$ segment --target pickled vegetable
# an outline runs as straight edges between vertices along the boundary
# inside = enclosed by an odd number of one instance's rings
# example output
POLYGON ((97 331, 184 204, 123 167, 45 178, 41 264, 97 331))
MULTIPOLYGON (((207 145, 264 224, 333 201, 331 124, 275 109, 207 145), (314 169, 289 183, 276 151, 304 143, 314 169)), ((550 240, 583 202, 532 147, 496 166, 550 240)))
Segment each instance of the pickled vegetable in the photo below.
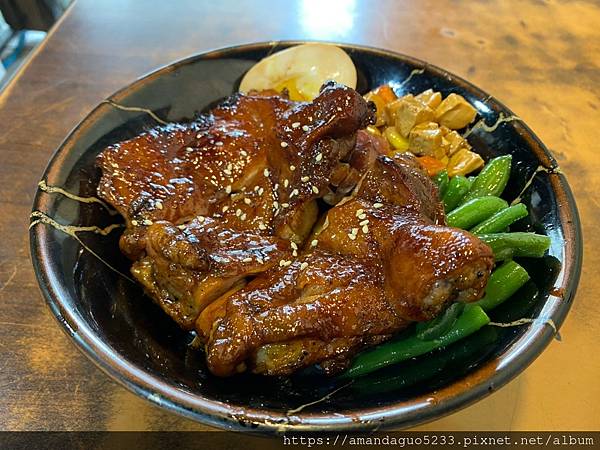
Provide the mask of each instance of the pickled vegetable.
POLYGON ((483 159, 473 151, 469 142, 456 131, 472 122, 476 115, 476 110, 459 94, 450 94, 444 99, 441 93, 428 89, 416 95, 408 94, 398 98, 389 85, 383 85, 365 95, 365 99, 372 101, 377 106, 376 124, 367 130, 373 134, 377 134, 377 130, 384 134, 393 149, 390 154, 408 151, 423 159, 422 164, 430 175, 434 175, 440 171, 442 167, 446 168, 449 176, 461 175, 465 176, 481 168, 484 164, 483 159), (431 158, 439 160, 434 162, 431 158))
POLYGON ((448 174, 451 177, 458 175, 466 175, 484 166, 484 161, 481 156, 465 148, 462 148, 450 157, 447 168, 448 174))
POLYGON ((366 129, 369 133, 379 136, 383 135, 382 134, 381 132, 376 126, 370 125, 366 127, 366 129))
POLYGON ((432 156, 440 160, 446 155, 442 146, 442 132, 438 124, 432 122, 416 125, 409 133, 409 150, 416 155, 423 156, 432 156))
POLYGON ((384 130, 384 135, 395 150, 403 152, 407 151, 409 147, 409 141, 405 138, 399 134, 395 127, 389 127, 384 130))
POLYGON ((417 158, 430 177, 434 176, 444 170, 446 166, 443 162, 434 157, 428 156, 423 156, 417 158))
POLYGON ((376 94, 381 98, 382 98, 385 104, 389 103, 397 99, 397 97, 390 86, 388 85, 383 85, 372 91, 376 94))
POLYGON ((435 110, 439 106, 442 101, 442 97, 440 92, 435 92, 431 89, 427 89, 429 90, 424 91, 416 96, 414 97, 418 100, 435 110))
POLYGON ((455 131, 453 131, 444 126, 440 127, 444 134, 442 144, 447 155, 451 156, 461 149, 464 148, 468 150, 472 150, 470 144, 460 134, 455 131))
POLYGON ((393 111, 394 124, 402 136, 408 137, 413 127, 421 123, 433 121, 434 113, 432 109, 411 95, 407 95, 393 102, 388 105, 388 111, 393 111))
POLYGON ((376 127, 384 126, 386 122, 385 117, 385 107, 386 103, 383 98, 379 95, 372 91, 365 95, 364 97, 366 101, 369 101, 374 103, 376 107, 376 121, 374 125, 376 127))
POLYGON ((435 120, 440 124, 454 130, 463 128, 473 121, 477 113, 475 109, 460 95, 452 93, 445 98, 435 110, 435 120))

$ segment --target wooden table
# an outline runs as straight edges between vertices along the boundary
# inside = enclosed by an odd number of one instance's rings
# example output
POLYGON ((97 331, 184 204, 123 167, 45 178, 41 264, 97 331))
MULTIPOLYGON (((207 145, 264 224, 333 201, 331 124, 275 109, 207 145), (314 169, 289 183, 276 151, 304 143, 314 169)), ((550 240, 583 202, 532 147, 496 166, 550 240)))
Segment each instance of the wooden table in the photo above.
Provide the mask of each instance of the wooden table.
POLYGON ((582 218, 586 245, 585 265, 575 304, 561 331, 563 342, 554 342, 523 374, 495 394, 462 411, 419 428, 425 430, 571 430, 600 429, 600 306, 597 291, 600 240, 599 211, 600 167, 598 128, 600 124, 600 6, 595 2, 419 1, 258 1, 222 0, 218 2, 162 1, 80 0, 73 5, 0 97, 0 429, 21 430, 137 430, 208 429, 164 411, 119 387, 90 363, 66 338, 41 300, 29 258, 27 225, 33 194, 47 161, 68 132, 101 100, 136 78, 166 63, 207 49, 255 41, 287 39, 328 39, 388 48, 423 59, 466 78, 503 101, 528 123, 555 154, 575 193, 582 218))

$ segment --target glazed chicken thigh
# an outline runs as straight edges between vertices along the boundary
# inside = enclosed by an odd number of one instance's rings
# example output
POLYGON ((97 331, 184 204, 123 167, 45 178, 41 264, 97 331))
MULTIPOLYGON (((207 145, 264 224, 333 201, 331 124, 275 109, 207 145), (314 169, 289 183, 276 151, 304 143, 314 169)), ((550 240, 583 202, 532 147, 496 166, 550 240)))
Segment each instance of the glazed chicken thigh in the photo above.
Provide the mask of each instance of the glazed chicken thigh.
POLYGON ((468 232, 447 227, 437 190, 413 157, 403 155, 392 158, 383 155, 380 141, 361 130, 373 120, 373 110, 355 90, 328 82, 314 102, 294 102, 269 92, 235 95, 213 111, 188 124, 175 124, 155 129, 106 149, 97 159, 103 174, 98 191, 126 218, 127 228, 120 241, 123 252, 133 260, 132 273, 153 299, 183 328, 196 331, 205 349, 209 369, 218 376, 228 376, 248 370, 266 375, 287 375, 303 367, 319 363, 329 374, 342 370, 357 351, 387 339, 413 322, 433 319, 452 301, 471 302, 481 297, 494 261, 490 248, 468 232))
POLYGON ((250 276, 266 270, 295 251, 290 245, 300 246, 317 220, 317 199, 326 191, 331 173, 355 147, 356 130, 367 125, 373 114, 361 96, 351 89, 331 83, 323 86, 320 96, 311 103, 298 103, 267 93, 234 96, 210 113, 189 124, 175 124, 153 129, 132 139, 109 147, 98 156, 98 163, 103 173, 98 192, 126 218, 127 228, 120 241, 122 251, 133 260, 132 273, 164 310, 185 329, 191 329, 196 318, 205 307, 250 276))
POLYGON ((432 184, 409 157, 401 157, 395 161, 379 155, 353 195, 328 211, 325 222, 310 239, 301 257, 286 269, 277 268, 261 275, 231 297, 214 323, 207 347, 209 368, 218 375, 230 375, 249 366, 255 372, 271 374, 288 374, 299 368, 320 361, 326 370, 333 372, 340 370, 352 354, 366 345, 384 340, 412 322, 432 319, 451 301, 471 302, 478 299, 482 294, 494 261, 491 249, 470 233, 443 225, 444 215, 432 184))

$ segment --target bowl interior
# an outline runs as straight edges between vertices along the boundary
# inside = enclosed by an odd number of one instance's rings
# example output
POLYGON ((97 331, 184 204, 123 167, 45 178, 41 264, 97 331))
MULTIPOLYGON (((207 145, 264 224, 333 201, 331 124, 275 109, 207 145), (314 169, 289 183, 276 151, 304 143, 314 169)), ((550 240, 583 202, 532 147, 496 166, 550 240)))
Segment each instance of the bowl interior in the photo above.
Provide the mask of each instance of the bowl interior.
MULTIPOLYGON (((62 325, 100 366, 138 392, 199 420, 231 427, 290 423, 288 411, 317 400, 341 386, 340 382, 310 369, 289 378, 266 379, 246 374, 222 380, 209 374, 202 353, 189 347, 192 336, 178 328, 143 292, 139 286, 120 274, 128 274, 129 263, 118 249, 119 229, 106 236, 87 232, 78 232, 79 241, 50 225, 32 227, 32 253, 43 293, 62 325), (253 424, 255 411, 265 412, 272 420, 253 424), (147 378, 132 375, 132 367, 147 378), (190 399, 201 399, 203 403, 194 405, 190 399)), ((533 325, 508 328, 486 327, 470 338, 441 351, 389 368, 344 388, 324 400, 291 415, 298 424, 340 419, 337 426, 348 427, 367 412, 380 411, 397 423, 408 424, 436 417, 480 396, 512 377, 538 354, 551 337, 550 329, 533 325), (465 393, 476 385, 480 386, 478 393, 465 393), (511 362, 521 354, 521 363, 511 362)), ((48 185, 60 187, 79 196, 94 196, 100 173, 94 164, 95 156, 109 144, 126 139, 158 124, 150 114, 136 108, 147 109, 166 121, 184 121, 235 91, 243 72, 276 48, 267 44, 235 48, 194 57, 172 65, 130 85, 96 108, 65 141, 43 175, 48 185)), ((458 78, 416 60, 370 49, 346 47, 358 70, 360 93, 389 82, 400 95, 432 88, 446 94, 457 92, 473 104, 488 127, 474 127, 468 138, 473 146, 485 159, 502 154, 513 154, 512 176, 504 195, 508 201, 515 199, 540 165, 549 168, 556 164, 526 126, 491 97, 458 78)), ((533 279, 507 303, 492 313, 492 320, 506 322, 522 318, 549 317, 559 326, 569 306, 577 277, 578 262, 569 260, 578 255, 577 215, 563 176, 542 172, 535 176, 522 198, 531 214, 516 227, 547 234, 553 239, 549 255, 541 260, 519 260, 529 271, 533 279), (566 238, 575 233, 576 241, 569 246, 566 238)), ((59 195, 39 192, 34 207, 62 224, 106 226, 121 220, 96 203, 81 202, 59 195)))

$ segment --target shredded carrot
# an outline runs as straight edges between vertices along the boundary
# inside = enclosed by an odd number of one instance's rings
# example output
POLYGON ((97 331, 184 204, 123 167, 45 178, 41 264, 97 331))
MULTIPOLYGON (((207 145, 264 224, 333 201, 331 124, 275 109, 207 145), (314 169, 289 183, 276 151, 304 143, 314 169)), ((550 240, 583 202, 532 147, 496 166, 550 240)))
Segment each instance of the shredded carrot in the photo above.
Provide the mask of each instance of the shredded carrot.
POLYGON ((434 176, 445 168, 445 164, 441 161, 431 156, 423 156, 417 158, 422 166, 427 172, 429 176, 434 176))
POLYGON ((382 85, 375 90, 375 93, 382 98, 385 104, 389 103, 393 101, 397 98, 391 87, 388 85, 382 85))

